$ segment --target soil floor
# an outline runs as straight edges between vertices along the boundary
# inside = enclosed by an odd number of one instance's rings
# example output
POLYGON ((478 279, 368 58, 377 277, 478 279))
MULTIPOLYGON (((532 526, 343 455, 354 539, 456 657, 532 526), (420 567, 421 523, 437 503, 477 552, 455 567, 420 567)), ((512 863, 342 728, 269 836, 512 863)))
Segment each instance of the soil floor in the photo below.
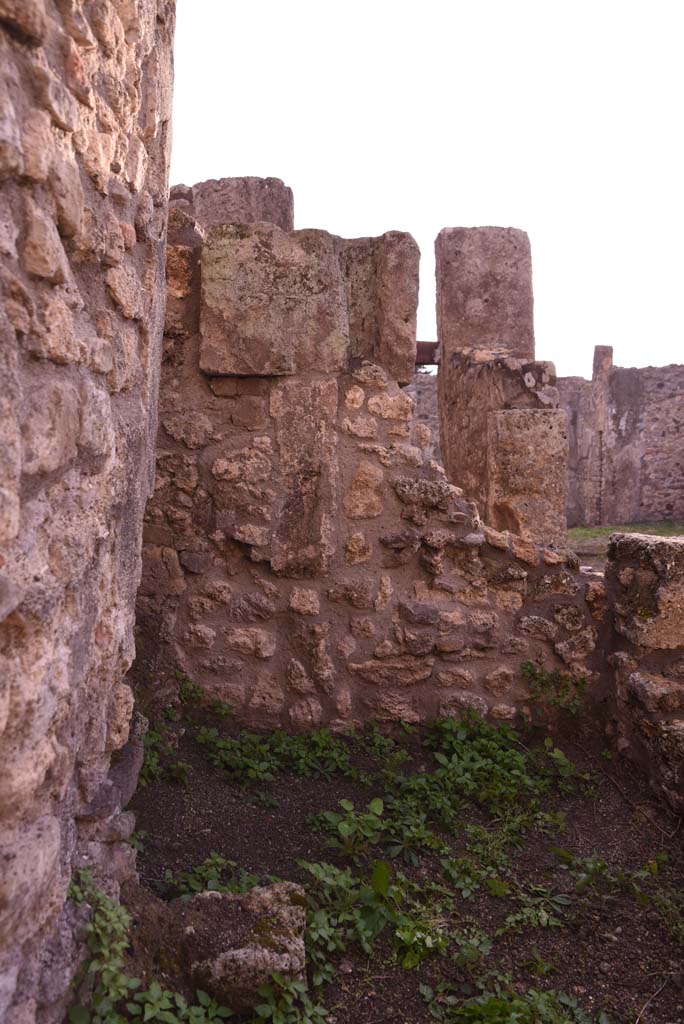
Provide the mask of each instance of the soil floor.
MULTIPOLYGON (((477 927, 492 939, 491 950, 469 965, 455 955, 455 945, 429 956, 412 969, 402 967, 391 928, 382 933, 369 957, 357 945, 336 959, 334 980, 317 991, 316 999, 327 1007, 331 1024, 420 1024, 449 1019, 449 993, 455 1005, 477 991, 478 978, 491 977, 510 992, 523 993, 530 989, 562 991, 577 1000, 588 1021, 617 1024, 682 1024, 684 1020, 684 887, 684 855, 680 822, 658 804, 642 778, 624 761, 606 751, 585 726, 575 724, 556 741, 583 777, 570 786, 555 786, 541 800, 542 809, 565 815, 564 831, 532 828, 509 853, 511 865, 500 873, 510 892, 496 895, 484 885, 468 896, 452 888, 448 923, 477 927), (534 886, 563 897, 557 916, 559 926, 536 924, 494 936, 506 917, 520 907, 511 892, 540 893, 534 886), (613 877, 646 870, 648 898, 635 896, 633 888, 597 881, 586 886, 566 867, 570 856, 602 860, 613 877), (429 986, 438 993, 429 1006, 420 986, 429 986), (663 888, 659 910, 653 896, 663 888)), ((327 862, 362 874, 365 868, 329 846, 326 836, 312 825, 311 815, 337 809, 345 798, 361 809, 387 792, 381 761, 349 739, 352 762, 371 776, 365 783, 339 774, 327 779, 284 773, 269 781, 241 786, 211 764, 195 737, 203 724, 216 727, 221 735, 235 736, 239 731, 230 718, 219 718, 200 708, 185 705, 176 721, 164 723, 163 777, 138 789, 132 803, 142 848, 137 857, 141 883, 160 897, 171 898, 168 876, 193 869, 215 851, 261 879, 273 876, 310 885, 311 877, 297 862, 327 862), (186 784, 170 777, 168 765, 183 761, 186 784)), ((419 885, 431 879, 449 887, 440 866, 440 855, 421 852, 418 865, 391 859, 391 867, 419 885)), ((416 732, 397 738, 412 758, 399 770, 406 774, 435 770, 433 756, 416 732)), ((479 824, 495 830, 499 821, 474 800, 462 810, 462 825, 479 824)), ((457 856, 463 856, 462 832, 435 828, 457 856)), ((524 734, 525 750, 542 739, 524 734)), ((371 857, 388 856, 379 848, 371 851, 371 857)))

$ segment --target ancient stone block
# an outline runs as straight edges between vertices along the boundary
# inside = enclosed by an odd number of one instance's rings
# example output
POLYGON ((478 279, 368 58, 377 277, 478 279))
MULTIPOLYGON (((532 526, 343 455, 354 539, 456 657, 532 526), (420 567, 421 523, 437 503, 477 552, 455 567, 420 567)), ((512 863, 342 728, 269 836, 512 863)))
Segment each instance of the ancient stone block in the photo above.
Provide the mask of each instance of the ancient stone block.
POLYGON ((383 509, 384 475, 381 469, 366 461, 362 461, 359 465, 344 499, 344 512, 350 519, 359 519, 374 518, 382 514, 383 509))
POLYGON ((189 189, 192 212, 204 229, 230 224, 249 224, 257 222, 269 222, 287 233, 294 230, 293 193, 279 178, 242 177, 203 181, 189 189))
POLYGON ((303 615, 317 615, 320 611, 320 602, 318 594, 315 590, 295 587, 290 594, 289 603, 289 607, 293 610, 303 615))
POLYGON ((335 428, 338 397, 336 380, 284 381, 275 388, 271 395, 270 412, 275 421, 275 433, 278 452, 281 489, 279 512, 273 538, 271 565, 276 573, 290 577, 311 576, 326 572, 334 549, 334 541, 331 526, 337 510, 337 434, 335 428))
POLYGON ((411 236, 400 232, 389 232, 378 238, 336 239, 341 269, 347 284, 347 298, 351 355, 380 365, 398 383, 409 384, 415 371, 419 249, 411 236))
POLYGON ((200 368, 207 373, 219 375, 281 375, 309 369, 324 372, 340 371, 346 363, 349 339, 344 295, 332 237, 323 232, 305 231, 288 235, 271 225, 256 224, 250 227, 227 226, 212 229, 203 244, 201 257, 202 275, 200 368))
POLYGON ((349 669, 366 682, 378 685, 384 684, 402 686, 410 686, 429 678, 434 664, 434 658, 417 657, 412 655, 404 655, 399 657, 368 661, 356 664, 350 664, 349 669))
POLYGON ((64 283, 67 275, 67 260, 55 224, 32 199, 27 198, 26 209, 28 228, 23 248, 23 260, 25 268, 29 274, 46 279, 53 284, 64 283))
POLYGON ((609 546, 606 578, 609 592, 614 603, 616 630, 635 644, 654 650, 676 650, 684 646, 684 538, 664 538, 634 534, 612 534, 609 546))
POLYGON ((483 349, 503 348, 511 355, 526 359, 534 359, 533 300, 530 244, 528 237, 523 231, 512 228, 481 227, 477 228, 444 228, 438 236, 435 245, 436 258, 438 335, 442 349, 442 362, 448 362, 454 352, 464 348, 483 349))
POLYGON ((538 542, 553 541, 563 545, 566 535, 567 467, 567 415, 561 410, 524 410, 499 410, 490 415, 487 440, 488 483, 485 518, 496 527, 506 529, 538 542))

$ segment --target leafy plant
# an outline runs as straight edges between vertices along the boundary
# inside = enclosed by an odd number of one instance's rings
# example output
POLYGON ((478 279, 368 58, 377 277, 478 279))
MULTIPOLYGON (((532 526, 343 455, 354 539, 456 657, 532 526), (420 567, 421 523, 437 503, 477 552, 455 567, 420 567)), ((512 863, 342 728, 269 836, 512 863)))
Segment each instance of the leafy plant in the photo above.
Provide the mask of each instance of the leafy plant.
POLYGON ((76 904, 89 904, 92 914, 85 928, 87 944, 91 956, 77 979, 77 984, 83 984, 87 976, 91 982, 89 1005, 78 1004, 71 1007, 68 1013, 69 1024, 123 1024, 140 1016, 144 1022, 156 1020, 169 1024, 207 1024, 232 1017, 232 1010, 218 1005, 207 993, 198 991, 196 1004, 191 1004, 180 994, 166 990, 156 981, 152 981, 147 989, 143 989, 140 979, 132 978, 126 973, 124 955, 127 948, 130 917, 127 911, 95 886, 91 872, 83 869, 73 877, 68 894, 76 904))
POLYGON ((265 736, 243 730, 237 737, 221 737, 217 729, 202 727, 196 736, 197 742, 207 748, 211 763, 223 769, 231 781, 246 787, 256 781, 271 781, 277 774, 287 771, 310 778, 330 778, 337 773, 363 781, 362 775, 351 765, 348 745, 332 735, 329 730, 323 729, 298 736, 292 736, 280 730, 265 736))
POLYGON ((179 683, 178 692, 179 699, 182 704, 196 705, 202 702, 206 697, 206 693, 203 687, 195 682, 187 675, 177 670, 175 674, 179 683))
POLYGON ((580 711, 583 704, 586 687, 586 677, 575 677, 557 670, 551 671, 545 669, 531 661, 524 661, 521 666, 521 672, 528 684, 530 695, 530 700, 542 705, 546 708, 553 708, 568 712, 574 716, 580 711))
POLYGON ((329 846, 355 858, 367 852, 372 845, 376 845, 381 841, 385 826, 382 818, 384 807, 382 799, 374 798, 368 805, 365 811, 356 811, 351 801, 342 800, 338 803, 343 812, 326 811, 312 819, 314 826, 326 834, 329 846))
POLYGON ((269 1021, 273 1024, 325 1024, 327 1012, 323 1006, 312 1001, 308 993, 306 981, 289 979, 276 972, 272 976, 272 984, 260 987, 257 991, 264 1001, 256 1007, 256 1016, 253 1022, 269 1021))
POLYGON ((171 779, 184 785, 188 784, 190 776, 193 767, 187 762, 179 760, 169 765, 166 771, 171 779))
POLYGON ((245 892, 259 884, 259 878, 255 875, 246 872, 237 866, 236 862, 227 859, 214 850, 202 864, 193 868, 189 871, 176 874, 166 871, 165 882, 184 896, 189 898, 198 893, 206 891, 213 891, 231 893, 240 893, 245 892))
POLYGON ((161 758, 171 753, 171 749, 164 734, 158 730, 150 729, 146 732, 143 740, 144 750, 143 764, 138 779, 138 785, 143 787, 154 781, 158 781, 164 776, 164 769, 161 758))
POLYGON ((516 897, 519 909, 507 916, 501 928, 497 932, 498 936, 510 931, 522 931, 527 928, 544 928, 563 927, 562 916, 566 908, 571 905, 572 901, 571 897, 564 893, 555 893, 540 885, 530 884, 527 891, 520 891, 516 897))

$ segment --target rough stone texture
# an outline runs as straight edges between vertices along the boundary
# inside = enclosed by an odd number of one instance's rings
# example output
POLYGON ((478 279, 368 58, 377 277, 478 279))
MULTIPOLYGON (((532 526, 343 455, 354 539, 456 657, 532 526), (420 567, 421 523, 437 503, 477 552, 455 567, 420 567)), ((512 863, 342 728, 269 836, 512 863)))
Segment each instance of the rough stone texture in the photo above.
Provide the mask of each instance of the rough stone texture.
POLYGON ((440 445, 440 429, 438 387, 438 374, 418 371, 414 375, 412 385, 406 388, 406 393, 412 396, 415 404, 417 424, 416 429, 417 442, 427 456, 440 463, 443 462, 440 445))
POLYGON ((294 207, 293 192, 278 178, 240 177, 206 181, 189 188, 183 185, 175 186, 170 193, 170 206, 184 211, 205 229, 226 224, 265 222, 275 225, 285 232, 291 232, 294 228, 294 207))
POLYGON ((193 896, 164 902, 135 882, 126 883, 122 894, 133 918, 131 941, 134 948, 144 948, 149 970, 165 977, 167 988, 192 992, 198 989, 208 993, 220 1004, 245 1013, 263 1001, 257 989, 270 983, 274 971, 292 980, 304 977, 305 957, 306 893, 300 885, 286 881, 266 886, 257 886, 244 893, 224 893, 206 891, 193 896))
MULTIPOLYGON (((161 390, 156 489, 145 516, 145 571, 138 604, 141 668, 182 668, 211 694, 233 704, 240 722, 305 730, 326 722, 339 729, 368 718, 417 720, 471 706, 508 718, 526 709, 527 694, 519 663, 530 658, 596 679, 592 668, 599 629, 584 598, 590 581, 574 574, 575 557, 506 531, 484 528, 475 504, 450 483, 427 447, 424 423, 416 419, 414 401, 396 380, 413 380, 417 289, 417 251, 411 238, 393 232, 380 239, 341 240, 318 231, 285 232, 256 211, 257 224, 215 225, 207 233, 179 206, 171 212, 168 272, 169 308, 161 390), (329 343, 332 333, 345 344, 329 343)), ((549 364, 517 364, 510 375, 536 415, 543 404, 537 393, 553 395, 549 364), (525 372, 536 375, 533 385, 524 383, 525 372)))
POLYGON ((496 530, 508 530, 526 539, 564 546, 566 535, 567 473, 567 420, 564 412, 556 408, 558 401, 553 364, 546 362, 522 362, 503 351, 481 350, 462 350, 442 359, 438 376, 441 449, 448 476, 477 501, 486 522, 496 530))
POLYGON ((646 535, 613 534, 609 544, 606 580, 609 602, 613 609, 616 634, 616 650, 610 659, 614 669, 615 725, 619 749, 625 751, 641 765, 656 790, 667 799, 677 813, 684 813, 684 538, 658 538, 646 535))
POLYGON ((466 228, 444 228, 436 238, 437 324, 442 362, 447 363, 455 352, 464 349, 498 349, 522 360, 534 360, 533 299, 530 241, 525 232, 512 228, 486 227, 466 228))
MULTIPOLYGON (((154 475, 157 385, 163 317, 163 279, 174 7, 164 0, 87 4, 31 0, 0 2, 0 646, 0 1019, 6 1024, 61 1021, 78 955, 73 908, 64 905, 72 867, 88 863, 111 892, 133 868, 129 848, 122 844, 124 790, 109 775, 111 753, 127 749, 132 692, 121 681, 133 657, 133 606, 139 578, 142 514, 154 475)), ((136 765, 126 752, 119 763, 136 765)))
POLYGON ((196 897, 190 902, 201 903, 209 900, 222 904, 237 904, 243 912, 256 917, 256 921, 240 948, 218 951, 207 956, 207 951, 196 951, 190 966, 190 972, 196 987, 208 992, 221 1004, 242 1012, 252 1009, 261 1000, 257 989, 270 983, 274 972, 293 979, 303 977, 305 966, 304 936, 306 921, 306 895, 302 887, 291 882, 281 882, 270 886, 253 888, 245 894, 222 894, 207 892, 196 897))
POLYGON ((592 381, 577 377, 561 378, 557 381, 561 407, 567 412, 569 425, 569 463, 568 524, 572 526, 684 519, 684 449, 682 443, 684 431, 684 366, 621 368, 612 365, 612 348, 596 347, 592 381))

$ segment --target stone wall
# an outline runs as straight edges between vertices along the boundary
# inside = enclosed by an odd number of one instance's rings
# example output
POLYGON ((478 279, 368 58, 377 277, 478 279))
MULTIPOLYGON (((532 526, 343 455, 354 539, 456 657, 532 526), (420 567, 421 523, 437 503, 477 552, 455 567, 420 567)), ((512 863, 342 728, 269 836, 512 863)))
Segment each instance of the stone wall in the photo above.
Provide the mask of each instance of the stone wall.
POLYGON ((124 752, 114 777, 108 777, 111 755, 127 743, 133 696, 122 679, 133 658, 133 606, 139 578, 142 515, 153 477, 157 387, 164 297, 163 272, 171 102, 173 3, 162 0, 114 0, 81 4, 75 0, 0 0, 0 563, 0 1019, 6 1024, 61 1021, 78 952, 73 936, 74 910, 64 905, 73 866, 88 864, 112 889, 132 871, 131 848, 121 842, 131 829, 130 816, 119 814, 131 782, 125 769, 132 755, 124 752))
POLYGON ((438 332, 441 357, 438 378, 441 452, 448 477, 476 500, 487 523, 498 529, 506 529, 539 543, 564 545, 566 532, 567 476, 567 416, 558 407, 554 364, 534 360, 532 276, 529 242, 523 231, 497 228, 443 229, 436 242, 438 332))
POLYGON ((609 546, 606 579, 614 624, 614 652, 610 658, 614 673, 615 713, 618 749, 637 761, 659 795, 665 798, 679 815, 684 812, 684 538, 668 539, 630 534, 613 534, 609 546))
POLYGON ((238 212, 244 223, 209 228, 192 220, 188 208, 175 208, 170 215, 167 329, 161 391, 156 491, 146 513, 143 580, 137 609, 145 670, 182 669, 215 696, 232 703, 242 723, 303 729, 325 723, 347 727, 371 717, 414 721, 473 707, 505 720, 526 708, 528 695, 519 667, 527 658, 594 678, 591 662, 603 614, 596 583, 577 574, 575 557, 483 525, 475 506, 428 455, 429 434, 415 417, 413 400, 397 382, 413 378, 419 252, 410 236, 394 233, 376 239, 342 240, 320 231, 286 232, 264 221, 269 211, 256 211, 260 224, 244 224, 253 211, 238 212))
POLYGON ((568 507, 568 525, 684 520, 684 366, 621 368, 612 365, 612 349, 600 346, 596 350, 592 381, 575 377, 558 379, 561 404, 568 414, 570 441, 568 507))

